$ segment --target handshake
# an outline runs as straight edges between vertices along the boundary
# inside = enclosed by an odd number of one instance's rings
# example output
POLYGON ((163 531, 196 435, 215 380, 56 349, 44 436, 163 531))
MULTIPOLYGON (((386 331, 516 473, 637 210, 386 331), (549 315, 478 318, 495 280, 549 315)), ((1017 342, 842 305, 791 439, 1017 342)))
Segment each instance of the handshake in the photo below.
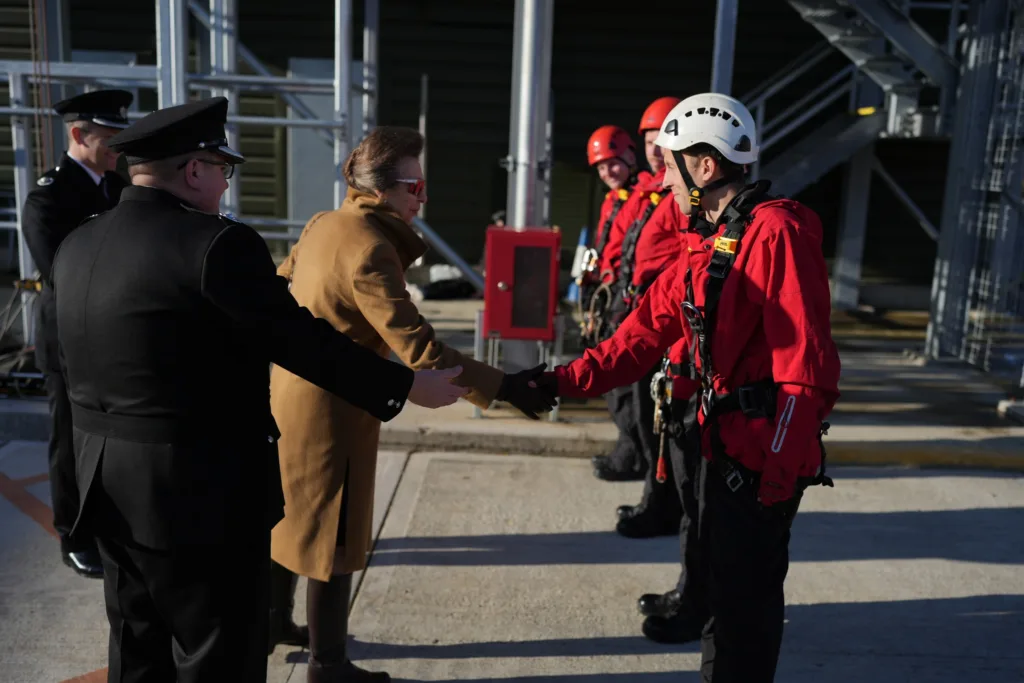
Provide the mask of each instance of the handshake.
MULTIPOLYGON (((496 400, 508 402, 529 418, 538 420, 540 413, 548 412, 556 406, 557 385, 552 375, 543 373, 547 364, 542 364, 531 369, 504 375, 496 396, 496 400)), ((451 382, 463 371, 460 366, 442 370, 423 370, 416 372, 412 388, 408 397, 410 402, 428 408, 439 408, 453 403, 468 393, 468 389, 451 382)))

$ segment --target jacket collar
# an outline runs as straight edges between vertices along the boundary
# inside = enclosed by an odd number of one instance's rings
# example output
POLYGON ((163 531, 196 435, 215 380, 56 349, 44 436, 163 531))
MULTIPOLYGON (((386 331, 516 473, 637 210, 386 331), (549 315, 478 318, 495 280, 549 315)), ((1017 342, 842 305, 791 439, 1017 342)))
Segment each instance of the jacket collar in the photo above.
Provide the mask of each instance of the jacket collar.
POLYGON ((363 192, 349 187, 343 206, 365 218, 373 217, 374 222, 391 244, 396 248, 405 269, 427 252, 427 245, 412 228, 402 219, 398 213, 375 195, 363 192))
POLYGON ((192 204, 178 197, 171 192, 160 188, 138 185, 131 185, 122 190, 119 202, 132 201, 139 201, 159 203, 171 206, 183 207, 194 210, 198 210, 192 204))

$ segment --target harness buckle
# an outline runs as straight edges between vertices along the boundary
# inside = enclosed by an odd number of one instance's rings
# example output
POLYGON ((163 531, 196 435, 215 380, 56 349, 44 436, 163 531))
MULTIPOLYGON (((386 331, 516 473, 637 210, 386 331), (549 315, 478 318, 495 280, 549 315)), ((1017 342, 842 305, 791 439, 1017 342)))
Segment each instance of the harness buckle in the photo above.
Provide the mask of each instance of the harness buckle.
POLYGON ((734 493, 740 489, 744 482, 742 474, 737 469, 733 468, 725 479, 726 484, 730 491, 734 493))
POLYGON ((759 387, 747 385, 739 387, 736 391, 738 400, 741 411, 747 418, 764 418, 768 417, 765 403, 762 399, 765 397, 759 393, 759 387))
POLYGON ((713 387, 708 387, 701 392, 701 407, 706 417, 710 417, 715 403, 716 395, 713 387))

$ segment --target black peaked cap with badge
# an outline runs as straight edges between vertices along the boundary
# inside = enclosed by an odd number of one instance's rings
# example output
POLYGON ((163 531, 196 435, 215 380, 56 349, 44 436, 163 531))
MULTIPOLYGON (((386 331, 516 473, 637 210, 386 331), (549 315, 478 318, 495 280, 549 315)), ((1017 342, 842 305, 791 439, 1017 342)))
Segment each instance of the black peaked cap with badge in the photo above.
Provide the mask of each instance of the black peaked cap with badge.
POLYGON ((108 89, 85 93, 68 98, 57 103, 54 107, 54 111, 61 116, 65 122, 85 121, 109 128, 124 129, 128 128, 130 123, 127 117, 127 107, 131 105, 133 98, 132 93, 124 90, 108 89))
POLYGON ((106 144, 112 150, 124 153, 126 162, 130 165, 163 159, 193 152, 208 151, 221 155, 234 164, 244 163, 245 159, 241 154, 228 146, 225 130, 228 102, 225 97, 216 97, 157 110, 107 140, 106 144))

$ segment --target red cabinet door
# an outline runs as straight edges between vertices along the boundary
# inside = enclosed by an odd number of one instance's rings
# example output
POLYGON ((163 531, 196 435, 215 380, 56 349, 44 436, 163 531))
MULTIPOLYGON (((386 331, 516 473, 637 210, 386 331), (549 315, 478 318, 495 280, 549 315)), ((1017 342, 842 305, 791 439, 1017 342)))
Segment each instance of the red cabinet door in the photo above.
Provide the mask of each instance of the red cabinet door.
POLYGON ((514 340, 552 341, 554 337, 554 318, 556 313, 560 250, 560 232, 547 228, 533 228, 517 229, 504 226, 490 226, 486 234, 485 261, 486 273, 484 331, 485 336, 514 340))

